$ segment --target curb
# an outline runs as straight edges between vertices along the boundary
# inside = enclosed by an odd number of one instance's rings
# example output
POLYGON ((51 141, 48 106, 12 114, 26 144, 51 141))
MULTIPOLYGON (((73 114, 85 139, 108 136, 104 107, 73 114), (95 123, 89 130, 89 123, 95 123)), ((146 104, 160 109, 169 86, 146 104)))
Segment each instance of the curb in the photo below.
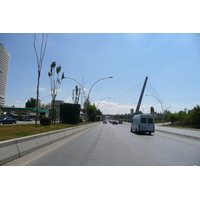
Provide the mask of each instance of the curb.
POLYGON ((171 132, 161 130, 157 129, 156 130, 164 133, 171 134, 179 136, 193 139, 200 140, 200 137, 197 137, 189 135, 182 134, 171 132))
POLYGON ((99 124, 100 123, 94 123, 90 124, 82 125, 70 128, 53 131, 25 137, 14 139, 9 140, 0 142, 0 165, 4 164, 20 157, 36 150, 55 142, 63 139, 79 132, 99 124))

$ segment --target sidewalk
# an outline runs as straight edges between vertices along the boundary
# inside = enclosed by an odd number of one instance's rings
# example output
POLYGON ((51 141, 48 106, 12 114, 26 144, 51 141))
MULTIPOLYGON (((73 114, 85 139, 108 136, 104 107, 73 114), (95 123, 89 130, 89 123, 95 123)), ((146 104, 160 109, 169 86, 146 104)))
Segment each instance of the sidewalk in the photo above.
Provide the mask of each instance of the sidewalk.
POLYGON ((200 130, 185 128, 178 128, 170 127, 162 126, 162 124, 155 124, 155 130, 168 133, 171 134, 179 135, 184 137, 193 138, 191 139, 196 139, 200 140, 200 130))

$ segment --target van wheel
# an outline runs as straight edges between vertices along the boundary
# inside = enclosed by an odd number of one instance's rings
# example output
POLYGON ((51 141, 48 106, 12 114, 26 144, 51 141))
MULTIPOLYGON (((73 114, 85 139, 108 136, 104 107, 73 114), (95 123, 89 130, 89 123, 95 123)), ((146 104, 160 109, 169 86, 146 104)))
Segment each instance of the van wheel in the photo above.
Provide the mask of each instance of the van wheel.
POLYGON ((137 128, 135 128, 135 132, 137 132, 137 128))
POLYGON ((151 132, 149 132, 149 135, 151 135, 151 132))
POLYGON ((130 128, 130 132, 133 132, 132 127, 130 128))

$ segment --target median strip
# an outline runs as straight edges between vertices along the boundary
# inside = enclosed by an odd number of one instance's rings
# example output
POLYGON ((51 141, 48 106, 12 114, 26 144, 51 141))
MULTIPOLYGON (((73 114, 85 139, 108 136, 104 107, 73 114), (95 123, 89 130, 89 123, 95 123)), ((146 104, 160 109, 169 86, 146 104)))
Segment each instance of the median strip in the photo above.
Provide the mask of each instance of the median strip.
POLYGON ((82 125, 70 128, 53 131, 24 137, 0 142, 0 165, 4 164, 36 150, 43 147, 55 142, 59 140, 61 140, 69 136, 77 133, 83 130, 87 129, 96 125, 100 123, 92 123, 90 124, 82 125))

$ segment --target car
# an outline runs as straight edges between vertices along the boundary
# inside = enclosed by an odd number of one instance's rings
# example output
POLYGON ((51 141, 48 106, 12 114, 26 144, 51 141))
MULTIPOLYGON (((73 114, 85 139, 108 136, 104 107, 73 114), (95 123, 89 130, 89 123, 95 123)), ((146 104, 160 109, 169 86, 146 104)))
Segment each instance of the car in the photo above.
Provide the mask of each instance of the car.
POLYGON ((123 121, 121 120, 119 120, 118 124, 123 124, 123 121))
POLYGON ((116 121, 112 121, 113 126, 115 123, 117 126, 118 122, 116 121))
POLYGON ((105 120, 103 120, 103 124, 107 124, 107 121, 105 120))
POLYGON ((17 120, 9 116, 0 116, 0 125, 3 124, 16 124, 17 122, 17 120))

